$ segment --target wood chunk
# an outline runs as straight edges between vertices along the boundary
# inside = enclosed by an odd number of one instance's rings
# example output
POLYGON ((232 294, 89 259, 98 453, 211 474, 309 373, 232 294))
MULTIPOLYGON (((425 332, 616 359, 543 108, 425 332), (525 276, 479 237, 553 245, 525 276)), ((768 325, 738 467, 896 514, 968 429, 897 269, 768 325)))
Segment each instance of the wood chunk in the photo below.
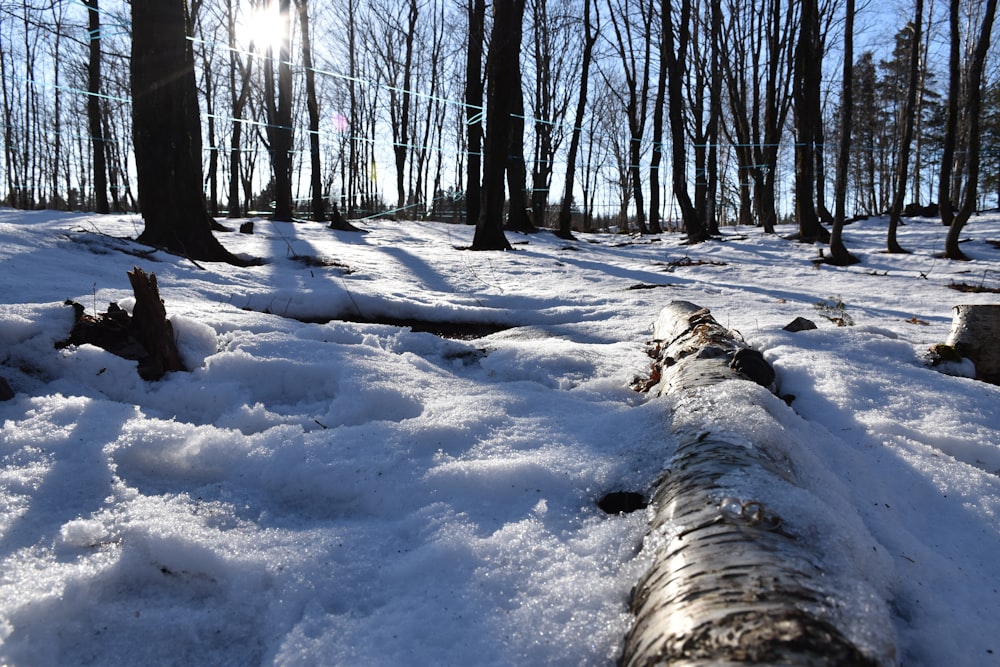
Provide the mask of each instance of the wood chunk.
POLYGON ((136 337, 150 355, 140 362, 139 373, 145 379, 152 380, 161 378, 166 372, 184 370, 176 345, 172 325, 167 319, 164 305, 159 293, 155 274, 147 274, 137 266, 128 275, 136 300, 133 310, 132 322, 136 337))

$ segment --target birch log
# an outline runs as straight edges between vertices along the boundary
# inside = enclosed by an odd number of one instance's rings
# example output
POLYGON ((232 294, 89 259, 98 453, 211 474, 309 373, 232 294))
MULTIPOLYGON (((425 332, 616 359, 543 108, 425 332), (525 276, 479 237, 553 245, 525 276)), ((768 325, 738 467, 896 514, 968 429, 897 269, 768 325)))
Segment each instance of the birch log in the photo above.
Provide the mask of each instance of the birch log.
POLYGON ((953 347, 959 354, 972 360, 975 366, 977 379, 1000 385, 1000 305, 990 305, 964 305, 954 306, 955 313, 947 344, 953 347))
MULTIPOLYGON (((739 490, 795 485, 794 466, 783 452, 770 450, 767 442, 754 442, 750 433, 712 432, 714 408, 705 397, 726 387, 726 383, 746 383, 751 376, 759 385, 771 386, 775 374, 760 354, 749 348, 713 319, 709 311, 687 302, 674 302, 663 310, 655 327, 661 370, 660 393, 675 399, 671 428, 678 444, 652 498, 653 519, 643 548, 652 564, 633 592, 634 623, 626 638, 622 666, 668 665, 895 665, 895 650, 887 608, 866 583, 852 580, 852 574, 833 572, 808 537, 832 522, 819 518, 810 526, 801 506, 792 510, 752 497, 741 497, 739 490)), ((761 409, 752 429, 765 434, 773 405, 761 409)), ((738 395, 774 399, 766 391, 752 391, 738 395)))

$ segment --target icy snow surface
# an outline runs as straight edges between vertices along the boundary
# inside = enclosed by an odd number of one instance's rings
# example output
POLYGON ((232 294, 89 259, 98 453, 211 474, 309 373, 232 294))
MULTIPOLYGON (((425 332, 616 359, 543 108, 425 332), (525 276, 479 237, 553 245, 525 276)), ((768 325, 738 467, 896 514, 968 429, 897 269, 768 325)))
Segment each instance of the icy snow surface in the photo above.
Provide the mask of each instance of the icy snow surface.
MULTIPOLYGON (((744 228, 725 230, 725 240, 686 248, 678 235, 644 238, 599 234, 566 243, 547 233, 511 237, 514 253, 472 253, 470 227, 418 222, 370 222, 365 235, 334 232, 320 224, 256 222, 256 235, 218 234, 229 250, 268 261, 251 269, 192 262, 130 242, 143 228, 137 216, 89 216, 0 209, 0 373, 18 393, 0 407, 0 665, 612 665, 629 624, 628 591, 649 564, 639 557, 647 515, 606 516, 594 503, 609 490, 649 491, 673 446, 665 431, 670 401, 632 392, 628 383, 650 370, 645 348, 661 306, 677 298, 703 305, 772 361, 793 407, 776 409, 786 445, 799 447, 806 483, 841 513, 837 528, 858 542, 843 551, 886 597, 902 666, 1000 666, 1000 388, 928 367, 924 353, 947 338, 954 304, 1000 302, 998 294, 955 292, 950 282, 1000 288, 1000 215, 974 217, 964 235, 967 264, 938 259, 946 233, 936 220, 912 219, 899 232, 911 255, 882 255, 886 222, 877 218, 848 226, 845 241, 864 263, 843 269, 814 265, 817 249, 744 228), (72 325, 68 298, 103 313, 110 301, 132 307, 126 272, 135 264, 156 275, 188 371, 145 383, 131 363, 90 345, 55 350, 72 325), (402 326, 356 323, 388 318, 508 325, 510 329, 471 339, 448 339, 402 326), (839 300, 856 325, 837 327, 815 304, 839 300), (816 321, 820 329, 790 334, 781 327, 800 315, 816 321)), ((737 393, 715 397, 721 419, 739 422, 739 414, 737 393)))

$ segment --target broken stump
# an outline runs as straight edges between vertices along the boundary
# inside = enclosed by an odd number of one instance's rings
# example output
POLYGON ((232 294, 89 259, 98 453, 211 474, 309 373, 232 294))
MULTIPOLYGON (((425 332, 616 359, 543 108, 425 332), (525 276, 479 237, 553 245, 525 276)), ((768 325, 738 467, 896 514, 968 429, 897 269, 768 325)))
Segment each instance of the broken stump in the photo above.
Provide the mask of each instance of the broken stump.
POLYGON ((138 340, 145 348, 150 356, 140 362, 139 373, 145 379, 158 379, 167 372, 184 370, 176 345, 172 325, 167 319, 164 305, 159 293, 155 274, 147 274, 137 266, 128 275, 136 300, 131 320, 138 340))
POLYGON ((136 299, 132 317, 115 303, 110 303, 107 312, 93 316, 87 315, 83 305, 68 300, 65 304, 73 306, 75 313, 74 325, 68 338, 55 344, 58 349, 71 345, 92 344, 123 358, 137 361, 139 375, 146 380, 157 380, 167 372, 185 370, 176 346, 173 329, 159 295, 155 274, 147 274, 137 266, 128 275, 136 299))

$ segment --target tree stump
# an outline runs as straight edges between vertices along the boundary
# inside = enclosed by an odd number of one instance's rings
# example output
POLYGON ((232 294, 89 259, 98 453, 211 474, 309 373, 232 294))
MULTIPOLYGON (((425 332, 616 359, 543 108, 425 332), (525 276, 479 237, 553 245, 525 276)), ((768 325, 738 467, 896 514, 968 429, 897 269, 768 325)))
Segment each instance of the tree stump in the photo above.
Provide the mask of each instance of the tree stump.
MULTIPOLYGON (((654 330, 659 343, 660 392, 674 400, 671 429, 678 443, 657 486, 652 503, 654 514, 644 549, 652 555, 652 566, 634 589, 631 607, 636 619, 626 638, 621 664, 628 667, 651 665, 744 665, 748 664, 894 666, 895 650, 887 607, 855 573, 832 571, 809 537, 831 525, 830 515, 816 516, 786 500, 808 493, 795 483, 795 466, 790 457, 754 439, 753 430, 722 432, 713 422, 713 409, 727 409, 711 400, 727 383, 751 380, 739 367, 749 367, 757 384, 770 385, 775 376, 766 361, 714 320, 708 310, 687 302, 674 302, 663 310, 654 330), (742 494, 767 493, 776 489, 767 500, 742 494)), ((755 406, 752 416, 756 429, 782 429, 767 424, 780 401, 761 390, 734 392, 755 406)))
POLYGON ((970 359, 975 365, 977 379, 1000 385, 1000 328, 1000 305, 959 305, 954 307, 955 313, 947 344, 952 347, 962 356, 970 359))
POLYGON ((164 304, 160 297, 155 274, 147 274, 137 266, 128 275, 136 300, 132 316, 132 322, 136 337, 150 355, 140 362, 139 373, 145 379, 160 379, 166 372, 184 370, 176 344, 171 323, 167 320, 164 304))

